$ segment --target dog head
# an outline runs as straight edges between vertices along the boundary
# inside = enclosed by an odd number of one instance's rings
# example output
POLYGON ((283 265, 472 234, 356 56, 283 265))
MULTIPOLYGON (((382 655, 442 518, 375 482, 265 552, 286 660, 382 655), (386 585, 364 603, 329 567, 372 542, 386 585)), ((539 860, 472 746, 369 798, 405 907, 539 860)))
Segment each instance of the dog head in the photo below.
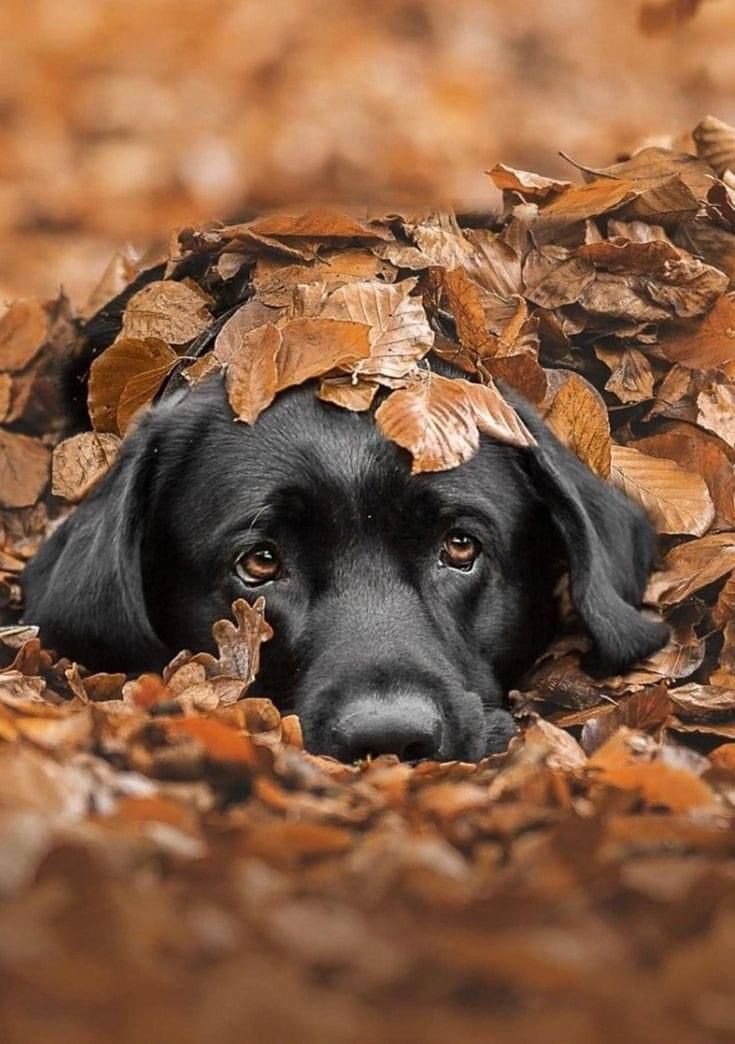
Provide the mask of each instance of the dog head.
POLYGON ((140 419, 108 476, 53 536, 25 572, 26 619, 39 625, 45 642, 93 668, 139 670, 161 666, 179 647, 210 648, 212 621, 228 615, 233 599, 263 596, 275 636, 265 647, 255 691, 300 714, 308 748, 351 760, 369 753, 394 752, 405 758, 474 759, 505 746, 513 726, 502 706, 503 689, 551 638, 557 620, 553 589, 562 569, 569 568, 572 599, 604 665, 612 669, 630 664, 662 644, 666 630, 636 611, 652 563, 653 537, 647 518, 623 496, 599 480, 560 445, 528 405, 516 403, 538 446, 521 450, 484 438, 477 456, 457 469, 412 476, 409 455, 381 436, 370 415, 351 413, 317 400, 310 385, 286 392, 250 427, 233 421, 219 377, 158 404, 140 419))

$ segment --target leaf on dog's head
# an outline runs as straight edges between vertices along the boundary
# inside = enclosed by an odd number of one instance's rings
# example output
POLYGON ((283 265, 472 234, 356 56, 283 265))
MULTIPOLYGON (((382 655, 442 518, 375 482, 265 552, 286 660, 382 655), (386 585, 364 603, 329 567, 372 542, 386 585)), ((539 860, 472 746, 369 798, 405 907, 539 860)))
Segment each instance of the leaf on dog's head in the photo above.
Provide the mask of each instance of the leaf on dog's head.
POLYGON ((214 373, 221 371, 222 365, 213 351, 209 351, 200 357, 183 371, 182 375, 190 385, 191 387, 195 387, 214 373))
POLYGON ((22 369, 29 364, 40 350, 46 338, 47 330, 47 316, 41 304, 34 299, 20 299, 11 303, 7 310, 0 319, 0 370, 13 372, 22 369))
POLYGON ((493 385, 473 384, 463 379, 449 379, 433 373, 422 373, 409 387, 394 391, 378 409, 375 415, 376 423, 386 437, 409 451, 413 456, 412 472, 441 471, 460 465, 470 459, 479 449, 479 432, 483 431, 503 442, 518 446, 531 446, 535 441, 514 410, 493 385))
POLYGON ((546 373, 532 353, 523 352, 519 354, 496 356, 484 359, 482 363, 485 370, 491 374, 494 379, 501 380, 516 390, 532 403, 538 405, 543 401, 547 393, 548 383, 546 373))
POLYGON ((489 327, 485 309, 489 293, 479 286, 467 273, 464 267, 455 267, 445 271, 442 276, 442 281, 456 325, 457 334, 462 345, 468 350, 481 356, 495 354, 496 339, 489 327))
POLYGON ((274 399, 279 387, 279 377, 277 358, 282 341, 280 332, 277 327, 269 323, 241 335, 237 334, 236 322, 238 313, 221 330, 215 343, 214 354, 218 361, 226 367, 225 381, 229 402, 238 419, 252 425, 259 415, 274 399))
POLYGON ((21 434, 0 430, 0 506, 7 508, 20 508, 34 505, 45 487, 48 479, 51 453, 40 440, 21 434))
POLYGON ((212 319, 208 305, 209 299, 199 290, 185 283, 172 280, 160 280, 149 284, 134 294, 130 299, 124 313, 121 337, 145 339, 158 338, 170 344, 179 345, 185 344, 205 331, 212 319))
POLYGON ((138 412, 152 401, 164 380, 178 361, 178 356, 172 353, 173 357, 168 357, 163 352, 160 365, 135 375, 127 382, 119 398, 117 408, 117 424, 119 432, 124 435, 138 412))
POLYGON ((659 533, 702 535, 709 527, 714 517, 714 506, 706 484, 701 477, 685 470, 672 461, 648 456, 630 447, 613 444, 610 476, 613 483, 647 510, 659 533))
POLYGON ((542 208, 539 217, 547 222, 554 222, 557 227, 599 216, 634 198, 636 194, 635 186, 630 181, 608 178, 600 178, 583 185, 572 185, 566 188, 542 208))
POLYGON ((290 321, 280 328, 282 340, 277 359, 278 373, 278 391, 323 375, 335 369, 349 369, 362 360, 368 358, 371 352, 370 327, 367 323, 327 318, 298 318, 290 321))
POLYGON ((365 223, 342 211, 323 206, 316 206, 298 214, 276 213, 254 220, 248 226, 251 231, 261 236, 349 239, 355 238, 372 239, 392 239, 391 235, 383 229, 365 223))
POLYGON ((546 422, 557 437, 600 477, 607 478, 610 472, 611 449, 610 425, 606 407, 599 393, 583 378, 573 373, 566 378, 557 391, 545 416, 546 422))
POLYGON ((366 324, 370 327, 370 357, 357 362, 354 368, 355 372, 364 376, 384 376, 398 378, 405 376, 430 349, 434 341, 434 333, 429 325, 421 298, 409 296, 416 284, 415 278, 393 285, 374 280, 354 282, 343 286, 332 293, 321 313, 321 317, 345 320, 366 324))
POLYGON ((84 432, 64 440, 54 449, 52 461, 52 493, 71 502, 78 502, 103 478, 116 458, 120 444, 120 438, 110 433, 84 432))
POLYGON ((150 337, 143 339, 125 337, 117 341, 94 360, 90 369, 88 397, 88 407, 94 428, 98 431, 122 434, 134 413, 152 399, 163 380, 179 357, 165 342, 157 338, 150 337))
POLYGON ((351 377, 337 377, 322 380, 319 387, 318 396, 321 400, 355 412, 368 411, 380 386, 363 380, 356 380, 351 377))

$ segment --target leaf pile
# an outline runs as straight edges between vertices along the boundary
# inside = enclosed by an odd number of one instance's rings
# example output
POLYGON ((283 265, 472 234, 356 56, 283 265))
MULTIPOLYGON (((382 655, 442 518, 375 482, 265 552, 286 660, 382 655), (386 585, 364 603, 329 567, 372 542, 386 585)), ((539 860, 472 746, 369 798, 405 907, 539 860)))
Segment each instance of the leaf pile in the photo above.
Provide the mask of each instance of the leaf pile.
POLYGON ((154 1024, 161 1039, 241 1041, 244 1028, 266 1040, 488 1040, 594 1039, 726 1041, 735 1027, 731 985, 735 908, 735 215, 733 129, 709 117, 695 132, 699 155, 649 147, 622 163, 562 181, 499 165, 489 175, 504 197, 503 216, 349 212, 323 205, 177 233, 165 262, 134 273, 112 267, 99 291, 100 311, 80 322, 64 298, 47 307, 19 301, 0 322, 0 384, 9 406, 0 440, 2 517, 1 595, 11 611, 19 601, 18 573, 53 519, 104 475, 136 413, 158 396, 223 371, 235 423, 253 423, 282 390, 313 378, 316 395, 339 408, 375 411, 383 432, 410 451, 416 471, 452 467, 475 452, 480 431, 521 444, 527 436, 505 394, 512 387, 531 399, 560 438, 598 474, 647 507, 661 536, 661 556, 645 600, 672 628, 668 646, 621 677, 600 678, 585 671, 587 641, 570 624, 509 698, 520 728, 508 751, 479 763, 404 765, 387 756, 349 767, 303 751, 298 720, 257 696, 258 648, 271 637, 265 607, 241 602, 213 630, 219 655, 182 652, 161 675, 94 675, 42 648, 32 626, 12 624, 0 632, 0 1019, 3 1040, 49 1039, 145 1039, 154 1024), (57 369, 62 358, 88 373, 90 429, 67 437, 57 369), (467 379, 450 379, 427 370, 428 351, 460 367, 467 379))

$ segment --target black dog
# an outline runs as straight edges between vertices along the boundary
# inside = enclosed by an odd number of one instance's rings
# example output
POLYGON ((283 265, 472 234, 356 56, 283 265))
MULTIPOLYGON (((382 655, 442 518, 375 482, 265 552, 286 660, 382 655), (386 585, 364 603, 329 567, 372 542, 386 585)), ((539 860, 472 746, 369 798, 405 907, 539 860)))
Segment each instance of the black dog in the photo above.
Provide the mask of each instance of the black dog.
POLYGON ((480 452, 469 463, 448 472, 411 476, 409 455, 382 437, 369 414, 355 414, 318 401, 311 385, 286 392, 250 427, 234 421, 219 377, 194 390, 178 393, 143 415, 104 482, 51 537, 25 573, 26 620, 39 625, 45 643, 93 668, 153 669, 183 647, 210 648, 212 621, 229 616, 232 600, 266 595, 266 614, 277 634, 265 647, 256 690, 300 715, 308 748, 352 760, 369 753, 394 752, 403 758, 475 759, 505 746, 513 726, 502 706, 503 690, 549 641, 558 621, 553 589, 562 569, 569 567, 573 602, 606 668, 623 668, 662 645, 667 630, 636 611, 652 564, 653 534, 644 513, 596 477, 557 441, 529 406, 516 403, 539 447, 522 451, 483 437, 480 452))

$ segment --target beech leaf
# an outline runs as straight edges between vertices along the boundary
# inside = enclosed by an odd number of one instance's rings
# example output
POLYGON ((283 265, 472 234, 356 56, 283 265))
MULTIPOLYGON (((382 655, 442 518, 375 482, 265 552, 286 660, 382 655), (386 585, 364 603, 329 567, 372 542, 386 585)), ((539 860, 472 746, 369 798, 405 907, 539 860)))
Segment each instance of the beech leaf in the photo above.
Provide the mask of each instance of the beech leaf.
POLYGON ((685 470, 672 461, 648 456, 631 447, 612 444, 610 479, 625 493, 644 507, 660 533, 702 535, 708 529, 714 517, 714 506, 705 482, 701 477, 685 470))
POLYGON ((410 452, 413 458, 412 469, 414 473, 446 470, 468 461, 479 449, 479 432, 483 431, 504 442, 517 446, 533 446, 534 440, 514 410, 503 398, 494 385, 471 384, 463 379, 452 379, 429 373, 423 376, 407 388, 394 391, 375 413, 376 422, 385 436, 410 452))

